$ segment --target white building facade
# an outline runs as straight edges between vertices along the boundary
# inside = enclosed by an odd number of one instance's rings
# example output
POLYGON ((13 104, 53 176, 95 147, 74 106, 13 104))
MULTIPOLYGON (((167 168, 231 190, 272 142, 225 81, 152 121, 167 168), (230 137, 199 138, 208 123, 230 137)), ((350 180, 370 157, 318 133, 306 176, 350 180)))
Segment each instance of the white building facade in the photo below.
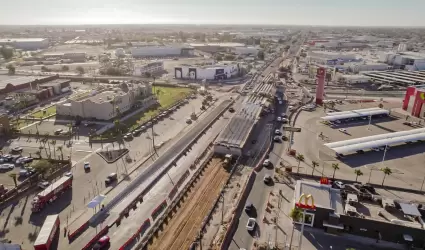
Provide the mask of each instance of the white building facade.
POLYGON ((157 99, 152 93, 152 88, 151 84, 135 84, 123 83, 120 87, 110 88, 108 90, 98 93, 94 93, 89 97, 79 100, 71 100, 67 103, 59 104, 56 107, 57 114, 66 116, 79 117, 86 119, 111 120, 120 113, 123 113, 134 107, 146 109, 157 103, 157 99))
POLYGON ((144 76, 147 74, 145 73, 154 74, 159 73, 164 71, 164 63, 161 61, 157 61, 159 62, 153 62, 143 65, 139 65, 134 67, 133 75, 136 76, 144 76))
POLYGON ((228 79, 239 75, 241 72, 240 64, 236 63, 231 63, 233 64, 221 65, 194 66, 184 65, 174 68, 174 77, 177 79, 208 80, 213 80, 228 79))
POLYGON ((11 46, 15 48, 15 49, 30 50, 46 49, 49 45, 49 40, 45 38, 7 38, 3 39, 0 39, 0 46, 5 45, 11 46))
POLYGON ((411 71, 425 70, 425 55, 411 52, 406 52, 402 53, 386 53, 381 55, 380 57, 380 61, 382 61, 388 64, 393 66, 396 69, 403 69, 411 71))
POLYGON ((193 56, 194 54, 193 48, 191 48, 180 46, 147 46, 145 47, 136 47, 130 48, 130 52, 134 58, 152 57, 183 56, 193 56))

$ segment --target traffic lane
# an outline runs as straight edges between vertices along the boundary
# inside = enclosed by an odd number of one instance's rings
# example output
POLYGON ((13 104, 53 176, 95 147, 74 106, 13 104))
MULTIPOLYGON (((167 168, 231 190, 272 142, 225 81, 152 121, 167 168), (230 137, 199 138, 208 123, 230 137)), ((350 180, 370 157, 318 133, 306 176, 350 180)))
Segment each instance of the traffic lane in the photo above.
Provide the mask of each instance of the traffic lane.
MULTIPOLYGON (((127 219, 124 219, 119 227, 112 227, 109 232, 109 236, 111 237, 111 249, 117 249, 123 245, 138 229, 143 222, 148 218, 152 219, 150 215, 153 210, 165 199, 169 202, 168 195, 172 189, 175 182, 179 180, 183 173, 187 171, 197 157, 199 155, 203 152, 213 138, 220 132, 223 121, 218 121, 199 141, 186 156, 177 161, 177 165, 168 171, 168 175, 164 175, 161 179, 155 186, 155 188, 150 190, 148 194, 144 196, 144 202, 134 211, 129 212, 131 220, 127 219)), ((186 179, 189 180, 190 176, 186 179)))

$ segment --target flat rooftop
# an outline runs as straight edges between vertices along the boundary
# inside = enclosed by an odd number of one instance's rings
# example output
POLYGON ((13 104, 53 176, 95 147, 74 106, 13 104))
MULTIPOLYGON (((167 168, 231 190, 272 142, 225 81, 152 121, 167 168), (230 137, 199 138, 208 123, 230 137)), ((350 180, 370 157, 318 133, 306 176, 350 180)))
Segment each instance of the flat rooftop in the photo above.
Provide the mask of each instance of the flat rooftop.
POLYGON ((239 111, 239 113, 232 118, 229 123, 221 134, 216 142, 221 145, 226 145, 234 147, 243 148, 244 145, 252 130, 254 126, 257 121, 257 119, 262 107, 260 105, 252 103, 246 103, 243 109, 239 111))
POLYGON ((245 47, 245 44, 241 43, 190 43, 192 44, 188 44, 193 47, 207 46, 211 46, 228 47, 245 47))
POLYGON ((82 102, 86 100, 90 100, 95 103, 100 103, 109 102, 113 100, 115 96, 121 96, 126 94, 127 93, 121 90, 117 90, 119 91, 104 91, 91 96, 89 96, 83 99, 78 101, 78 102, 82 102), (109 100, 108 98, 109 96, 109 100))
POLYGON ((406 84, 413 85, 418 83, 425 84, 425 71, 405 71, 399 70, 401 71, 391 71, 369 72, 363 72, 362 74, 372 78, 378 81, 386 82, 389 83, 393 83, 400 82, 406 84))
POLYGON ((0 88, 4 88, 9 84, 11 84, 15 86, 28 83, 36 80, 37 79, 41 79, 48 78, 45 76, 25 76, 17 77, 19 76, 15 76, 11 77, 0 77, 0 88))
POLYGON ((50 86, 56 86, 56 85, 68 82, 72 82, 71 81, 70 79, 54 79, 54 80, 44 83, 38 85, 41 86, 47 87, 50 86))
POLYGON ((17 42, 40 42, 46 40, 46 38, 2 38, 1 40, 0 38, 0 43, 17 42))
POLYGON ((314 199, 314 204, 318 207, 334 210, 335 214, 342 214, 344 213, 342 197, 339 189, 335 189, 328 185, 323 185, 319 183, 300 180, 296 181, 294 196, 295 194, 295 201, 297 202, 302 194, 310 194, 314 199))

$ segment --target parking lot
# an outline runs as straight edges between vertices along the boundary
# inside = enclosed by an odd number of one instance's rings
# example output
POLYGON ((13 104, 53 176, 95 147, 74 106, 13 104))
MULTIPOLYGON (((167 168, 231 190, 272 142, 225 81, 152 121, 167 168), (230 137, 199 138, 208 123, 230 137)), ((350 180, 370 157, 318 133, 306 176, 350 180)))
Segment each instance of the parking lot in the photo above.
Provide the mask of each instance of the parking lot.
POLYGON ((17 178, 17 184, 22 181, 26 179, 30 173, 25 169, 33 162, 33 158, 26 156, 22 156, 17 153, 12 154, 5 154, 0 156, 0 185, 2 185, 6 188, 10 189, 15 186, 14 181, 11 174, 16 174, 17 178))
MULTIPOLYGON (((420 142, 409 144, 393 145, 386 151, 384 156, 384 150, 364 150, 362 154, 355 153, 346 155, 341 159, 337 159, 334 151, 322 144, 340 141, 387 133, 410 130, 421 127, 419 125, 414 127, 402 124, 406 121, 406 115, 400 113, 399 108, 402 102, 394 101, 388 102, 383 102, 384 108, 390 110, 390 117, 386 118, 372 119, 369 126, 369 119, 337 124, 334 126, 329 126, 322 123, 320 118, 326 115, 323 108, 319 108, 314 111, 303 111, 299 114, 295 127, 301 127, 302 133, 295 133, 295 145, 292 147, 305 156, 305 161, 301 165, 301 171, 307 173, 312 171, 311 164, 312 161, 316 161, 320 164, 315 170, 321 172, 325 175, 332 177, 334 170, 331 165, 335 163, 339 164, 339 169, 335 171, 335 177, 338 178, 355 180, 356 176, 353 170, 358 169, 362 171, 363 175, 359 177, 357 181, 381 184, 385 175, 380 169, 387 167, 392 170, 392 174, 386 177, 385 184, 398 187, 411 188, 416 190, 420 190, 425 176, 425 170, 423 167, 423 154, 425 151, 425 144, 420 142), (340 129, 345 129, 345 131, 340 131, 340 129)), ((335 107, 336 111, 342 111, 376 107, 379 105, 380 101, 368 103, 352 103, 337 104, 335 107)))

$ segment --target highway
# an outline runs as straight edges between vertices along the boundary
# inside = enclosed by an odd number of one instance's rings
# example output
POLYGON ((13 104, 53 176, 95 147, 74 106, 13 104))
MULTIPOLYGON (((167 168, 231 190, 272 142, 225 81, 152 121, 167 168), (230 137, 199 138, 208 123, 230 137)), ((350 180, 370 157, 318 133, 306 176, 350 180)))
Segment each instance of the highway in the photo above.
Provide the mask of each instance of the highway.
MULTIPOLYGON (((165 149, 165 151, 159 153, 159 157, 148 167, 141 169, 134 177, 130 177, 131 181, 121 188, 116 188, 110 193, 106 199, 104 213, 109 213, 108 218, 99 225, 101 227, 115 221, 119 213, 131 203, 146 187, 149 182, 155 178, 155 174, 159 173, 160 170, 168 166, 175 158, 179 152, 185 148, 188 143, 222 111, 232 101, 226 100, 217 105, 217 106, 212 112, 202 119, 199 119, 192 128, 185 134, 177 138, 171 146, 165 149)), ((89 229, 81 236, 71 244, 71 247, 77 249, 89 242, 92 237, 96 234, 96 230, 92 229, 89 229)))
MULTIPOLYGON (((43 223, 46 216, 52 214, 59 213, 63 228, 69 224, 71 229, 74 227, 71 223, 80 217, 92 215, 92 211, 87 211, 86 204, 93 198, 95 193, 100 193, 105 192, 111 188, 105 189, 104 182, 106 176, 113 172, 117 172, 120 179, 126 177, 125 173, 141 162, 128 164, 123 159, 111 164, 106 163, 96 152, 101 144, 94 144, 93 150, 84 142, 76 141, 73 146, 73 159, 78 159, 72 170, 74 176, 73 187, 72 191, 67 194, 56 201, 54 206, 48 206, 45 210, 38 214, 32 215, 30 202, 35 194, 30 195, 22 199, 16 204, 11 205, 5 208, 2 212, 2 218, 14 218, 21 217, 23 222, 22 224, 15 225, 14 220, 2 220, 4 227, 9 231, 4 237, 15 242, 20 242, 26 249, 30 249, 32 240, 26 237, 22 238, 22 234, 27 235, 37 230, 43 223), (83 168, 83 164, 87 160, 91 166, 91 171, 86 173, 83 168)), ((190 103, 180 108, 174 113, 161 121, 154 126, 155 138, 156 144, 164 141, 164 145, 159 151, 159 155, 167 147, 173 143, 183 134, 191 130, 197 123, 190 125, 186 124, 186 120, 189 114, 193 112, 199 112, 202 100, 200 98, 190 101, 190 103)), ((126 143, 126 147, 130 150, 129 155, 137 161, 141 161, 152 153, 152 136, 151 129, 130 141, 126 143)), ((23 143, 24 137, 18 142, 24 149, 24 155, 38 151, 38 143, 33 139, 29 142, 23 143)), ((68 241, 64 238, 60 237, 59 243, 64 246, 68 246, 68 241)), ((130 181, 125 181, 115 188, 119 190, 121 186, 127 185, 130 181)), ((208 115, 211 110, 210 109, 198 119, 201 120, 208 115)), ((149 161, 139 168, 144 169, 153 162, 149 161)), ((64 156, 68 153, 70 149, 64 146, 64 156)), ((111 148, 114 146, 105 144, 102 146, 111 148)), ((223 98, 230 98, 224 95, 219 101, 223 98)), ((15 171, 20 171, 17 167, 15 171)))
MULTIPOLYGON (((263 180, 266 175, 273 176, 274 172, 274 168, 262 168, 257 174, 250 193, 247 199, 247 202, 251 202, 254 206, 256 212, 252 214, 257 215, 257 228, 255 234, 251 234, 246 230, 246 225, 249 218, 248 214, 243 211, 239 219, 238 226, 236 231, 233 236, 233 239, 229 247, 229 250, 252 249, 253 242, 254 238, 258 238, 261 233, 262 218, 258 216, 263 213, 265 202, 272 187, 266 185, 263 180)), ((279 143, 274 143, 273 149, 269 155, 269 159, 273 166, 278 166, 281 160, 281 155, 284 149, 284 145, 283 141, 279 143)), ((284 100, 283 105, 276 105, 275 110, 275 115, 278 116, 282 113, 286 113, 288 100, 284 100)), ((274 67, 269 67, 264 71, 263 75, 266 76, 276 68, 275 63, 283 61, 283 58, 277 58, 271 65, 274 67)), ((296 48, 293 44, 287 56, 288 57, 294 52, 296 52, 300 49, 298 44, 296 48)), ((274 128, 280 128, 281 124, 274 123, 274 128)))

